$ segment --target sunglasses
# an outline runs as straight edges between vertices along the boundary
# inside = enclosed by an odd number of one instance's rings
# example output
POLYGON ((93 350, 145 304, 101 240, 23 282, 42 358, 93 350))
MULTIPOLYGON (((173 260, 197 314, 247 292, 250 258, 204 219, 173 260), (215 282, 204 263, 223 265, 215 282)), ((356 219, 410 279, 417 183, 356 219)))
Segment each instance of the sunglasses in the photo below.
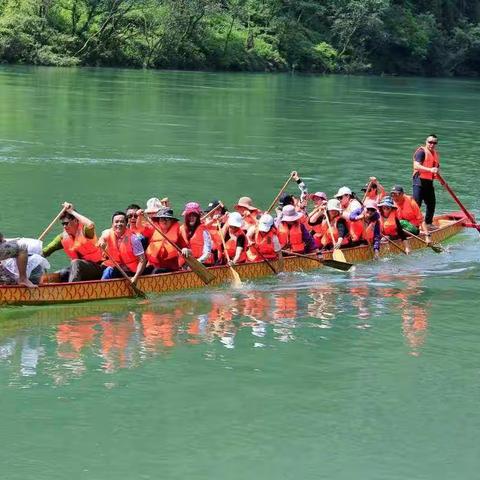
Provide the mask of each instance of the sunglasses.
POLYGON ((128 217, 126 218, 136 218, 139 216, 136 214, 130 214, 126 216, 128 217))
POLYGON ((439 142, 435 141, 428 141, 427 143, 430 144, 435 145, 439 142))
POLYGON ((66 226, 70 223, 69 219, 68 221, 63 221, 61 222, 62 226, 66 226))

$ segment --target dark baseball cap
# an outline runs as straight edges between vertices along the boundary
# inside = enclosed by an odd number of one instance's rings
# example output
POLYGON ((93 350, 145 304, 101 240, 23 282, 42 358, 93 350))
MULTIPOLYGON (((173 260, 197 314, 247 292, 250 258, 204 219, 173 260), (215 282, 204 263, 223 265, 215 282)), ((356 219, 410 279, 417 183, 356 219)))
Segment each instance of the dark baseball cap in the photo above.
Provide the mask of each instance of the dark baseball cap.
POLYGON ((391 193, 404 193, 404 189, 403 186, 399 185, 394 185, 391 190, 391 193))

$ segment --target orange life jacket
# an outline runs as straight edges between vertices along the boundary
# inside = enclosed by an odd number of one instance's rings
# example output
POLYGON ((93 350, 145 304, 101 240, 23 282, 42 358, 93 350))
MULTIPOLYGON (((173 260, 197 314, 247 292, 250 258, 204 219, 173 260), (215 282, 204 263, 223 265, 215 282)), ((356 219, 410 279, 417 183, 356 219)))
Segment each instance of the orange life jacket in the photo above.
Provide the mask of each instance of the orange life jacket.
POLYGON ((381 220, 381 233, 386 236, 393 237, 397 237, 398 235, 396 220, 397 220, 397 214, 395 210, 392 210, 387 218, 386 218, 381 215, 380 222, 381 220))
MULTIPOLYGON (((337 242, 339 235, 337 224, 339 219, 343 217, 337 217, 330 221, 331 228, 332 232, 331 236, 330 234, 328 226, 326 219, 322 222, 322 227, 323 234, 320 240, 320 244, 324 247, 328 245, 332 245, 332 237, 333 235, 334 242, 337 242)), ((342 245, 347 245, 350 241, 348 234, 343 238, 342 245)), ((349 227, 349 222, 344 219, 347 224, 347 230, 349 227)))
POLYGON ((347 221, 348 230, 352 241, 357 242, 363 239, 364 231, 364 224, 363 220, 358 220, 356 221, 347 221))
POLYGON ((438 152, 435 151, 431 152, 428 148, 424 146, 419 146, 415 151, 413 157, 413 170, 414 174, 418 173, 419 178, 424 179, 433 180, 436 175, 430 172, 422 171, 417 171, 415 168, 415 156, 418 151, 423 150, 425 154, 425 159, 422 165, 423 166, 428 168, 439 167, 439 160, 440 158, 438 152))
POLYGON ((135 273, 139 263, 138 257, 134 255, 131 240, 133 234, 128 231, 120 238, 117 237, 112 229, 110 229, 107 239, 107 250, 109 258, 104 263, 105 266, 114 267, 112 259, 122 266, 126 266, 130 272, 135 273))
MULTIPOLYGON (((158 231, 154 230, 147 249, 146 252, 148 263, 156 268, 161 268, 166 266, 178 269, 179 268, 178 261, 179 253, 176 248, 163 238, 158 231)), ((177 245, 181 236, 180 233, 180 225, 176 220, 165 235, 177 245)))
MULTIPOLYGON (((236 254, 237 242, 237 238, 243 235, 245 237, 245 235, 243 232, 239 232, 237 237, 233 237, 231 234, 230 237, 226 242, 225 244, 226 246, 226 250, 229 256, 230 260, 233 260, 236 254)), ((247 261, 246 248, 247 243, 247 239, 245 238, 245 248, 243 248, 242 252, 239 259, 237 263, 243 263, 247 261)))
POLYGON ((374 240, 374 236, 375 226, 377 222, 378 221, 372 221, 364 225, 364 228, 363 237, 370 245, 373 244, 374 240))
MULTIPOLYGON (((191 249, 193 256, 197 259, 203 255, 204 241, 203 235, 205 230, 208 231, 203 224, 198 225, 190 239, 188 237, 187 228, 185 224, 180 227, 180 233, 182 236, 189 249, 191 249)), ((212 253, 210 253, 208 257, 204 263, 207 265, 212 265, 214 260, 212 253)))
POLYGON ((261 257, 260 252, 265 258, 270 260, 277 259, 278 256, 274 249, 273 238, 277 235, 276 230, 273 226, 267 233, 257 231, 254 240, 254 244, 250 246, 247 252, 247 256, 249 261, 259 261, 263 260, 262 255, 261 257))
POLYGON ((289 222, 281 222, 278 231, 278 236, 281 247, 283 248, 288 245, 290 245, 289 249, 293 252, 298 253, 303 253, 305 250, 305 245, 303 239, 301 225, 300 223, 293 223, 289 228, 289 222))
POLYGON ((63 231, 61 242, 65 252, 72 260, 81 259, 97 263, 100 263, 103 259, 103 255, 101 250, 97 245, 97 238, 95 235, 91 240, 84 235, 84 229, 82 225, 79 225, 74 237, 63 231))
POLYGON ((397 208, 397 215, 400 220, 406 220, 408 221, 417 227, 419 227, 423 220, 423 216, 418 205, 413 198, 409 196, 404 194, 404 200, 402 204, 400 204, 395 201, 395 204, 397 208))

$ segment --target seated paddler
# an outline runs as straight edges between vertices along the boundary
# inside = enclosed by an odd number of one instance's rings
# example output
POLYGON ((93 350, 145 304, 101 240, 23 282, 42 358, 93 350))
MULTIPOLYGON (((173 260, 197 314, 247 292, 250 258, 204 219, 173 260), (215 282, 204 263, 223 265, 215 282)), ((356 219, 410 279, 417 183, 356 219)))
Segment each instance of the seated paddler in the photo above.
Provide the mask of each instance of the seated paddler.
POLYGON ((135 283, 146 267, 146 258, 143 246, 141 240, 137 235, 127 228, 127 217, 125 213, 121 211, 117 211, 112 216, 112 224, 111 228, 104 231, 101 236, 98 243, 101 249, 105 252, 106 260, 102 263, 106 267, 102 275, 102 280, 123 277, 117 265, 131 278, 132 283, 135 283))
POLYGON ((246 234, 249 246, 248 245, 247 255, 248 261, 253 262, 266 260, 275 260, 281 257, 281 248, 273 218, 270 214, 263 214, 260 218, 257 226, 250 227, 246 234))
POLYGON ((282 249, 302 254, 312 252, 317 249, 317 245, 314 239, 302 221, 303 213, 297 211, 293 205, 287 205, 283 207, 281 214, 281 219, 278 226, 278 236, 282 249))
POLYGON ((66 254, 71 260, 70 266, 59 271, 60 275, 60 281, 65 282, 69 282, 91 280, 97 280, 101 278, 104 267, 102 266, 103 258, 103 254, 99 246, 97 245, 98 241, 96 235, 94 222, 76 211, 71 203, 66 202, 63 204, 64 212, 60 217, 60 221, 63 227, 63 232, 56 237, 43 249, 42 253, 44 257, 50 256, 53 252, 63 249, 66 254))
POLYGON ((184 224, 181 225, 180 230, 182 237, 184 241, 192 252, 192 255, 200 262, 208 266, 214 265, 214 258, 212 252, 212 238, 206 226, 201 223, 201 208, 199 204, 195 202, 190 202, 185 205, 182 215, 184 218, 184 224))
POLYGON ((191 253, 187 243, 181 234, 179 220, 173 215, 173 210, 162 206, 158 211, 151 216, 154 227, 146 253, 147 260, 148 264, 145 273, 154 274, 176 271, 180 269, 180 256, 188 257, 191 253), (172 243, 181 249, 181 254, 175 247, 172 243), (165 239, 165 235, 170 241, 165 239))

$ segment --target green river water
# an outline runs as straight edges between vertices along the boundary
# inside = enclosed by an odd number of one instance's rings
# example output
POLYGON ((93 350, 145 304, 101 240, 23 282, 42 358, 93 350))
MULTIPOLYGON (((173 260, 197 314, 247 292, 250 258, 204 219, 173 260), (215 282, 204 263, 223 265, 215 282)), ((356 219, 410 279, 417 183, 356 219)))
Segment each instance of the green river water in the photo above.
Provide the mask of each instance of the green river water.
MULTIPOLYGON (((246 479, 478 479, 480 468, 480 364, 478 324, 480 261, 477 231, 469 230, 451 240, 442 255, 424 251, 358 266, 353 274, 325 271, 289 275, 245 285, 241 291, 222 288, 152 297, 146 301, 127 300, 69 306, 1 308, 0 316, 0 398, 1 480, 246 479)), ((147 198, 169 196, 178 214, 186 201, 222 198, 228 206, 245 194, 253 197, 255 203, 266 208, 292 169, 297 169, 312 191, 325 190, 330 196, 344 183, 358 191, 373 174, 387 187, 400 182, 410 191, 411 154, 430 132, 438 133, 444 176, 471 211, 480 215, 478 179, 480 82, 470 80, 266 75, 4 67, 0 68, 0 185, 2 192, 1 231, 7 236, 38 236, 66 199, 95 221, 99 230, 107 227, 112 212, 132 202, 144 204, 147 198)), ((459 209, 437 185, 438 212, 459 209)), ((51 257, 54 269, 67 262, 63 252, 51 257)))

